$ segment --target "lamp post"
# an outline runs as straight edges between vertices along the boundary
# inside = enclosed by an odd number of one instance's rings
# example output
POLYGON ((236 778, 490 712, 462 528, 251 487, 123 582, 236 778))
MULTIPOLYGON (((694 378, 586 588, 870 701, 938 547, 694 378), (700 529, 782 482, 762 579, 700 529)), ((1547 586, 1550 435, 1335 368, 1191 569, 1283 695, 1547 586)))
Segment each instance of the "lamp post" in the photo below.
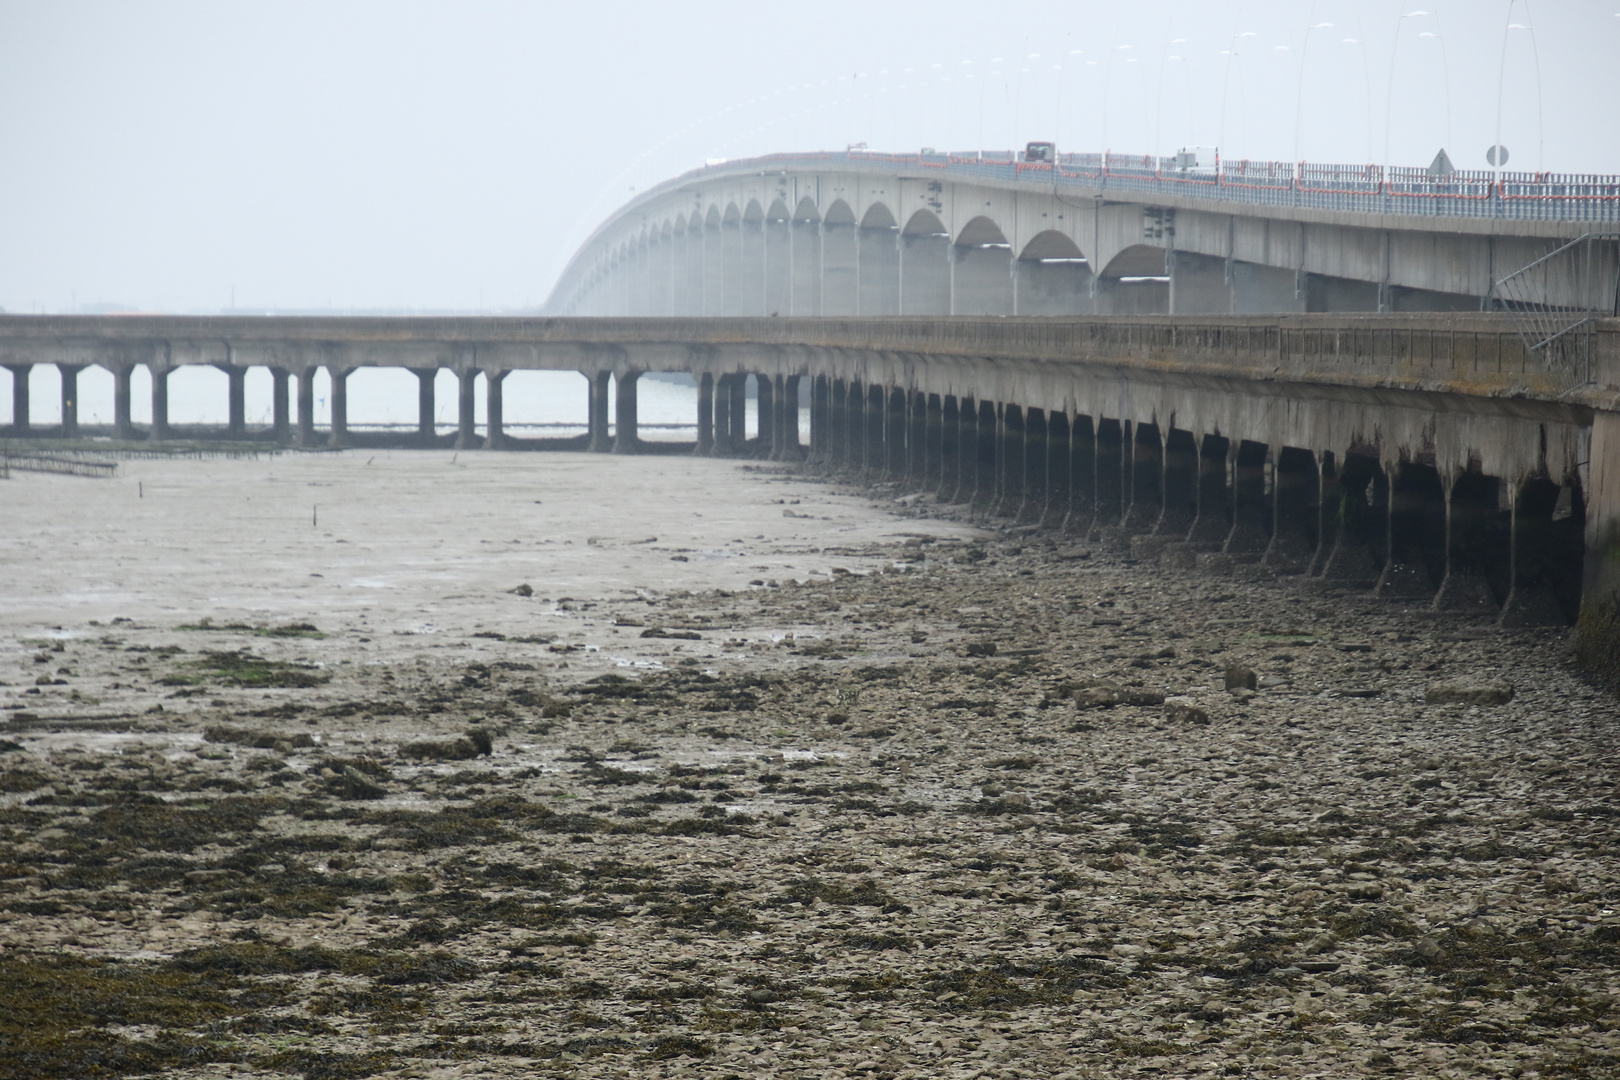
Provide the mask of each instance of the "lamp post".
POLYGON ((1372 108, 1371 99, 1370 64, 1367 53, 1365 42, 1355 38, 1344 38, 1341 43, 1356 46, 1360 49, 1363 62, 1364 74, 1365 134, 1366 141, 1365 163, 1370 165, 1372 156, 1371 137, 1372 108))
POLYGON ((1182 61, 1181 55, 1170 55, 1170 49, 1177 45, 1186 44, 1187 38, 1175 38, 1166 42, 1162 53, 1155 99, 1155 117, 1153 141, 1153 153, 1160 156, 1163 148, 1160 138, 1162 122, 1162 94, 1165 70, 1169 61, 1182 61))
MULTIPOLYGON (((1402 14, 1398 18, 1389 71, 1386 100, 1385 140, 1383 163, 1387 173, 1390 163, 1390 146, 1393 97, 1393 85, 1401 28, 1408 18, 1433 17, 1436 21, 1435 26, 1439 27, 1438 17, 1425 10, 1416 10, 1402 14)), ((1434 38, 1440 42, 1442 54, 1442 77, 1444 81, 1446 105, 1446 132, 1445 141, 1449 142, 1451 122, 1449 94, 1449 71, 1443 36, 1437 32, 1423 32, 1420 37, 1434 38)))
MULTIPOLYGON (((1518 30, 1529 33, 1535 66, 1537 90, 1537 170, 1541 170, 1543 163, 1543 107, 1539 61, 1539 52, 1532 25, 1528 25, 1529 9, 1527 2, 1525 8, 1526 24, 1509 22, 1504 29, 1499 67, 1495 136, 1492 149, 1488 157, 1490 164, 1498 171, 1506 162, 1506 155, 1502 149, 1501 135, 1506 56, 1510 31, 1518 30)), ((1509 17, 1511 18, 1514 4, 1509 0, 1509 17)))
POLYGON ((1230 81, 1232 62, 1238 55, 1238 43, 1240 39, 1256 37, 1256 33, 1251 31, 1234 34, 1228 50, 1222 51, 1227 58, 1226 68, 1223 78, 1220 121, 1218 138, 1217 155, 1223 154, 1226 149, 1226 141, 1224 137, 1227 108, 1227 94, 1230 81))
POLYGON ((1302 160, 1302 136, 1303 84, 1311 33, 1317 30, 1333 28, 1334 24, 1328 21, 1309 25, 1306 29, 1297 61, 1298 72, 1296 90, 1294 157, 1296 163, 1302 160))
POLYGON ((1117 45, 1110 49, 1107 58, 1104 75, 1103 110, 1103 140, 1105 155, 1111 147, 1109 124, 1109 94, 1111 79, 1111 71, 1114 55, 1119 52, 1132 50, 1134 46, 1128 45, 1117 45))

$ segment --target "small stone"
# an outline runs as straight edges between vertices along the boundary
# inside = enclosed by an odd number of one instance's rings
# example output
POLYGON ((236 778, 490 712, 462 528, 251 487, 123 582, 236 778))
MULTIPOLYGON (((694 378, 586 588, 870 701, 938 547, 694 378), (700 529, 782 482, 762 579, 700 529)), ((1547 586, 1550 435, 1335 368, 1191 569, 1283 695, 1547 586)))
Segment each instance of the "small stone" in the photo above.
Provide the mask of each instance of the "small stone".
POLYGON ((1111 951, 1116 955, 1128 959, 1142 956, 1146 951, 1145 947, 1139 945, 1123 944, 1118 944, 1113 946, 1111 951))
POLYGON ((750 1003, 761 1005, 775 1003, 781 1000, 780 995, 768 989, 756 988, 747 992, 746 997, 750 1003))
POLYGON ((1426 936, 1419 940, 1414 949, 1417 955, 1425 960, 1437 960, 1445 955, 1444 951, 1433 936, 1426 936))
POLYGON ((526 583, 523 583, 508 591, 511 594, 523 597, 532 597, 534 592, 532 586, 526 583))
POLYGON ((1324 933, 1317 936, 1305 945, 1302 951, 1307 955, 1316 955, 1332 951, 1336 948, 1338 941, 1332 933, 1324 933))
POLYGON ((370 800, 385 797, 388 791, 352 766, 345 766, 342 773, 343 789, 343 797, 347 799, 370 800))
POLYGON ((997 653, 997 644, 990 641, 980 641, 967 644, 964 649, 964 655, 968 657, 994 657, 997 653))
POLYGON ((1206 710, 1187 701, 1179 701, 1167 699, 1165 703, 1165 717, 1167 721, 1175 723, 1206 725, 1210 724, 1210 717, 1206 710))
POLYGON ((1082 709, 1087 709, 1111 707, 1119 703, 1120 697, 1119 691, 1111 686, 1096 686, 1079 689, 1074 694, 1074 701, 1077 708, 1082 709))
POLYGON ((1259 685, 1258 675, 1254 669, 1235 664, 1227 665, 1224 678, 1224 688, 1229 691, 1240 689, 1257 690, 1259 685))
POLYGON ((1513 685, 1503 680, 1478 681, 1454 680, 1429 683, 1425 697, 1426 704, 1500 705, 1508 703, 1516 696, 1513 685))

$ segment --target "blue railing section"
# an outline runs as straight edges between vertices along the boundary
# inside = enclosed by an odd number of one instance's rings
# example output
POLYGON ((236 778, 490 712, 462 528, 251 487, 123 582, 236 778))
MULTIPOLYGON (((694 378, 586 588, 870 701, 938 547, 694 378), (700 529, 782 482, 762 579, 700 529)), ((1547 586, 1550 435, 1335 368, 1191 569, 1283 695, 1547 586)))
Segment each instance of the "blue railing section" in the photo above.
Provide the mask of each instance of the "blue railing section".
POLYGON ((758 168, 896 167, 930 169, 952 178, 1009 181, 1033 187, 1126 193, 1364 213, 1489 219, 1620 222, 1620 175, 1463 171, 1436 176, 1421 168, 1219 160, 1208 165, 1184 167, 1179 158, 1086 153, 1062 154, 1052 163, 1021 162, 1010 152, 968 152, 901 154, 854 150, 843 152, 775 154, 698 168, 670 183, 679 184, 708 175, 758 168))

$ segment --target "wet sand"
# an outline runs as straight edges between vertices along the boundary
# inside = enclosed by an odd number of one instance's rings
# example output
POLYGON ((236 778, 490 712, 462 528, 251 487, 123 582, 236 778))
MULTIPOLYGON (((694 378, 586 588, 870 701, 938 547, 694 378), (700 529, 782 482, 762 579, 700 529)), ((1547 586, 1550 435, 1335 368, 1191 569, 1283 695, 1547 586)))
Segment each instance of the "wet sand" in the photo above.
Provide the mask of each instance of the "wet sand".
POLYGON ((1088 1076, 1611 1075, 1620 1067, 1620 890, 1615 701, 1569 669, 1564 632, 1529 632, 1251 577, 1210 577, 1140 565, 1074 539, 982 529, 933 506, 731 462, 396 452, 216 462, 127 462, 112 482, 27 477, 0 485, 0 904, 5 911, 0 1077, 162 1072, 172 1076, 1088 1076), (1489 698, 1513 687, 1505 704, 1429 704, 1434 685, 1457 682, 1489 698))

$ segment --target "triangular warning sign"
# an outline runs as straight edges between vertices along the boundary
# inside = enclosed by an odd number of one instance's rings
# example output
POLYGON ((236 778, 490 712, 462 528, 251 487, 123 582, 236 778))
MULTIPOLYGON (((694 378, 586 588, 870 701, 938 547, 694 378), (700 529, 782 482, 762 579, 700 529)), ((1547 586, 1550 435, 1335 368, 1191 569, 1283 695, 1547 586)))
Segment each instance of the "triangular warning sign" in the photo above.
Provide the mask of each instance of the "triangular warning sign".
POLYGON ((1429 176, 1435 178, 1442 178, 1450 176, 1456 171, 1446 151, 1442 147, 1427 170, 1429 176))

